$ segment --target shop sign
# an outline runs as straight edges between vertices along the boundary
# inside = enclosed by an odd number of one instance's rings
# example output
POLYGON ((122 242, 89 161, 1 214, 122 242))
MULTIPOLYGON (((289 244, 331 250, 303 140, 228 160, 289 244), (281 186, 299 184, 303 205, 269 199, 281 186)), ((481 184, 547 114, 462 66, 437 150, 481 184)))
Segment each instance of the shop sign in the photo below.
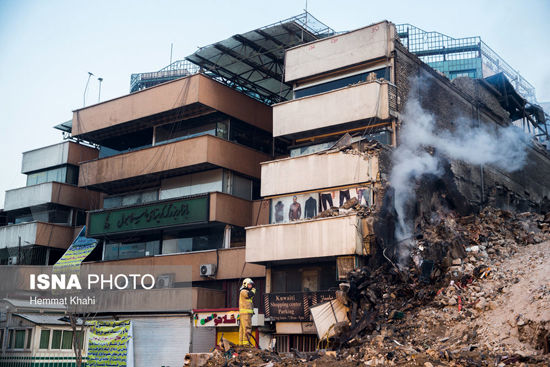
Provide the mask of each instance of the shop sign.
POLYGON ((200 223, 208 222, 209 216, 209 200, 208 196, 201 196, 159 202, 145 205, 92 212, 89 214, 88 223, 88 231, 87 236, 90 237, 141 230, 172 227, 185 224, 200 223))
POLYGON ((220 327, 224 326, 227 327, 238 326, 237 321, 239 317, 238 311, 222 311, 218 312, 200 312, 194 314, 194 326, 199 327, 220 327))
POLYGON ((265 309, 265 316, 273 321, 312 321, 310 313, 310 308, 336 298, 335 291, 320 291, 318 292, 304 292, 282 293, 269 293, 264 295, 265 309))

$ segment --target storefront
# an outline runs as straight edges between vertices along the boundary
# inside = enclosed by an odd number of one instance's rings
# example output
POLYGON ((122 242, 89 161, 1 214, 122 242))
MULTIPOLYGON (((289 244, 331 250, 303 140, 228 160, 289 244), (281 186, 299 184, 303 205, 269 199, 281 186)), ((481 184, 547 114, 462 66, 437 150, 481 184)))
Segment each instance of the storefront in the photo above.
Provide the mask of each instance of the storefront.
POLYGON ((265 295, 266 314, 266 318, 275 323, 275 333, 274 335, 276 351, 282 353, 289 352, 293 349, 306 352, 313 351, 317 349, 318 340, 316 327, 312 320, 310 308, 336 298, 335 291, 319 291, 317 292, 301 292, 269 293, 265 295))
MULTIPOLYGON (((235 344, 239 344, 239 312, 238 308, 223 308, 219 309, 201 309, 193 310, 192 325, 192 352, 210 352, 219 342, 222 337, 235 344)), ((267 347, 259 340, 262 336, 258 328, 264 325, 264 314, 258 314, 258 309, 255 307, 252 319, 252 336, 251 340, 252 344, 256 346, 260 343, 260 347, 267 347)))

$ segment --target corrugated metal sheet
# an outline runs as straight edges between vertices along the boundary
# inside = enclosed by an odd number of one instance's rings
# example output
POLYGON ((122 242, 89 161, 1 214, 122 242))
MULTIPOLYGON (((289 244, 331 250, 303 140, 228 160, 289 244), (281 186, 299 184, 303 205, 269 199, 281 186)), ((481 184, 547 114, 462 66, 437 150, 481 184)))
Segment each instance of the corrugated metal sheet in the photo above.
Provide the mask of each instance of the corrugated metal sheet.
POLYGON ((216 343, 216 327, 195 327, 192 331, 192 341, 191 352, 196 353, 206 353, 211 351, 215 347, 216 343))
POLYGON ((134 339, 134 355, 135 367, 179 367, 183 366, 185 354, 189 352, 191 320, 189 316, 179 316, 177 317, 161 317, 139 318, 132 318, 134 339))
POLYGON ((31 314, 13 314, 14 316, 18 316, 31 322, 38 325, 64 325, 66 326, 70 324, 60 320, 64 315, 59 314, 57 315, 53 315, 31 314))

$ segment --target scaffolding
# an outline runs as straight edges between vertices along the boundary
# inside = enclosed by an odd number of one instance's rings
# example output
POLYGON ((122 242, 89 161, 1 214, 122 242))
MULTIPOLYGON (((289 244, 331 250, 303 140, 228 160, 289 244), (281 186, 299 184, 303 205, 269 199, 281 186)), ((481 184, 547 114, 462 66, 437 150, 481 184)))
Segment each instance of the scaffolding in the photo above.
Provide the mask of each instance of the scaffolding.
POLYGON ((478 37, 453 38, 438 32, 428 32, 409 24, 397 24, 396 28, 401 42, 407 49, 433 68, 443 73, 451 80, 457 77, 466 76, 473 78, 485 78, 502 72, 522 97, 532 103, 536 103, 535 88, 485 43, 478 37))

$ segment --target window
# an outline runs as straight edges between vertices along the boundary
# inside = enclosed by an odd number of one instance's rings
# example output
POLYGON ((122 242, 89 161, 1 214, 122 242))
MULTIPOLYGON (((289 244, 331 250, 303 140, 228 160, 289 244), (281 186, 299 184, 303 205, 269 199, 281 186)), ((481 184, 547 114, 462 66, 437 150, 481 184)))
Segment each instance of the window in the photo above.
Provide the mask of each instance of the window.
POLYGON ((48 349, 49 347, 50 337, 51 331, 49 330, 41 330, 39 346, 39 349, 48 349))
POLYGON ((63 331, 61 349, 72 349, 73 333, 73 331, 63 331))
POLYGON ((27 329, 27 336, 26 349, 30 349, 31 348, 32 336, 32 329, 27 329))
POLYGON ((7 349, 21 349, 30 348, 30 341, 31 329, 9 329, 9 335, 8 340, 9 338, 7 349), (27 339, 27 348, 25 342, 27 339), (26 337, 27 333, 30 336, 26 337))
POLYGON ((227 123, 228 119, 225 115, 219 114, 214 114, 197 118, 184 120, 174 123, 157 126, 155 130, 155 145, 164 144, 172 142, 191 138, 204 135, 209 135, 216 136, 227 139, 227 123))
MULTIPOLYGON (((52 333, 51 349, 72 349, 73 331, 67 330, 53 330, 52 333)), ((42 350, 42 333, 41 335, 40 347, 42 350)))
POLYGON ((62 330, 54 330, 53 333, 52 338, 51 349, 60 349, 61 345, 62 330))
POLYGON ((262 152, 270 154, 272 150, 272 138, 271 134, 263 130, 236 119, 231 119, 229 131, 230 131, 229 140, 246 146, 262 152))
POLYGON ((386 80, 390 80, 389 72, 389 68, 380 68, 382 69, 373 70, 339 79, 316 85, 299 89, 294 91, 295 99, 313 95, 322 93, 344 87, 353 84, 367 80, 367 76, 371 73, 375 73, 377 79, 382 78, 386 80))
POLYGON ((132 193, 107 197, 104 199, 104 203, 103 205, 104 209, 116 208, 117 207, 134 205, 139 204, 156 201, 158 200, 158 190, 156 189, 154 190, 150 190, 132 193))
POLYGON ((159 197, 161 200, 205 193, 219 191, 221 192, 223 188, 222 185, 222 169, 216 169, 169 178, 162 181, 159 197))
POLYGON ((195 251, 199 251, 215 249, 223 247, 223 238, 224 232, 223 228, 209 228, 185 232, 183 231, 165 235, 162 244, 162 254, 181 253, 195 251))
POLYGON ((139 257, 152 256, 156 255, 160 253, 160 240, 154 240, 152 241, 141 242, 133 243, 106 243, 104 253, 104 260, 111 260, 135 258, 139 257))
POLYGON ((0 352, 3 348, 4 340, 4 329, 0 329, 0 352))
POLYGON ((67 183, 75 185, 78 183, 78 172, 79 168, 75 166, 69 165, 65 165, 63 166, 44 170, 28 174, 27 177, 27 186, 35 185, 48 182, 58 182, 67 183))

